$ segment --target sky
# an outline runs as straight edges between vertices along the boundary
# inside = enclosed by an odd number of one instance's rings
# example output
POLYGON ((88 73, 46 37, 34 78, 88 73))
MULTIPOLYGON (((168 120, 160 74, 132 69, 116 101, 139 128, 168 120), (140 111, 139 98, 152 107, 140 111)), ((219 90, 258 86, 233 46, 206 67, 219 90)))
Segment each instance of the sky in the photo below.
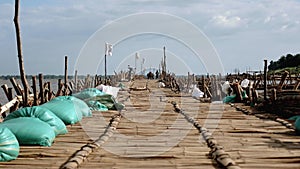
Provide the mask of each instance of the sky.
MULTIPOLYGON (((135 67, 137 71, 147 68, 157 68, 161 62, 163 54, 163 46, 166 46, 167 69, 176 74, 187 74, 188 71, 197 74, 211 73, 211 67, 219 68, 225 73, 231 73, 237 70, 244 72, 248 70, 263 70, 263 59, 272 60, 277 60, 283 55, 300 53, 300 0, 287 0, 283 1, 275 0, 186 0, 84 0, 21 0, 19 21, 21 30, 24 63, 26 74, 64 74, 64 57, 68 56, 69 74, 74 74, 75 68, 81 74, 104 74, 104 66, 105 42, 113 43, 113 56, 107 56, 107 70, 109 75, 122 70, 127 70, 128 65, 135 67), (125 32, 124 36, 118 37, 121 31, 125 32), (143 29, 140 34, 136 33, 137 29, 143 29), (135 53, 139 53, 139 58, 135 59, 135 53), (84 64, 85 70, 79 66, 84 64), (135 16, 142 17, 141 21, 135 16), (153 20, 148 16, 155 16, 153 20), (211 49, 215 51, 205 52, 211 49), (94 51, 90 53, 85 51, 94 51)), ((13 20, 14 14, 14 0, 0 0, 0 75, 10 75, 19 74, 15 32, 13 20)))

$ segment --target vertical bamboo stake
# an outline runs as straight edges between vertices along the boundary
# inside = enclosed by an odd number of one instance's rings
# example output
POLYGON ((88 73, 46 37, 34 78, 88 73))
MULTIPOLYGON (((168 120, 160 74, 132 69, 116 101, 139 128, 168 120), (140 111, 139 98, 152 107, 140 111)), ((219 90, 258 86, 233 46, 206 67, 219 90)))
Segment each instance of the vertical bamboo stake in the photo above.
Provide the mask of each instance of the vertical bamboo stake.
POLYGON ((205 79, 203 75, 201 81, 202 79, 202 90, 204 94, 203 98, 204 97, 205 99, 207 95, 206 90, 205 83, 205 79))
POLYGON ((39 96, 40 94, 40 104, 43 104, 44 102, 44 94, 43 79, 43 75, 41 74, 39 74, 39 85, 40 91, 39 96))
POLYGON ((264 60, 264 99, 266 102, 267 98, 267 60, 264 60))
POLYGON ((98 86, 97 85, 97 77, 98 79, 97 75, 97 73, 94 77, 94 87, 98 86))
POLYGON ((15 11, 14 22, 16 31, 17 49, 19 62, 19 66, 21 79, 24 89, 24 95, 23 102, 23 106, 27 106, 28 102, 28 83, 26 77, 24 66, 22 51, 22 45, 20 33, 20 28, 18 20, 19 10, 19 0, 15 0, 15 11))
POLYGON ((187 80, 187 86, 186 93, 190 92, 189 91, 190 81, 190 73, 188 71, 187 80))
POLYGON ((61 92, 62 92, 63 85, 60 78, 59 80, 58 78, 58 90, 55 96, 57 96, 55 97, 61 96, 61 92))
POLYGON ((288 71, 285 71, 282 76, 278 86, 277 85, 277 90, 280 91, 282 90, 284 83, 285 82, 287 77, 289 73, 288 71))
POLYGON ((300 80, 297 80, 293 88, 293 90, 297 90, 300 84, 300 80))
POLYGON ((51 84, 50 82, 47 82, 48 90, 48 94, 47 99, 49 102, 52 98, 51 84))
POLYGON ((33 94, 34 100, 33 105, 36 106, 38 105, 37 91, 36 86, 36 76, 32 76, 32 84, 33 82, 32 86, 33 90, 33 94))
POLYGON ((277 99, 276 89, 274 87, 271 91, 272 95, 271 93, 271 99, 274 104, 277 99))
POLYGON ((8 98, 9 100, 13 100, 13 95, 12 88, 8 88, 8 98))
POLYGON ((11 78, 10 81, 14 88, 17 95, 22 96, 22 89, 21 91, 18 87, 18 85, 15 79, 15 78, 11 78))
POLYGON ((65 56, 65 69, 64 84, 65 90, 64 91, 64 95, 67 95, 68 86, 67 85, 68 81, 67 83, 68 77, 67 71, 68 69, 68 58, 69 57, 65 56))
POLYGON ((75 87, 75 91, 76 93, 78 91, 78 87, 77 84, 78 86, 77 81, 78 81, 77 78, 77 73, 78 73, 76 69, 75 71, 75 81, 74 79, 75 83, 74 85, 75 87))
POLYGON ((12 100, 10 97, 9 93, 9 89, 7 85, 5 84, 0 87, 2 87, 5 94, 9 102, 10 101, 12 100))
MULTIPOLYGON (((8 92, 9 100, 13 100, 13 95, 12 88, 8 88, 8 92)), ((17 102, 14 104, 15 105, 10 108, 10 112, 12 112, 18 109, 19 103, 20 102, 17 102)))

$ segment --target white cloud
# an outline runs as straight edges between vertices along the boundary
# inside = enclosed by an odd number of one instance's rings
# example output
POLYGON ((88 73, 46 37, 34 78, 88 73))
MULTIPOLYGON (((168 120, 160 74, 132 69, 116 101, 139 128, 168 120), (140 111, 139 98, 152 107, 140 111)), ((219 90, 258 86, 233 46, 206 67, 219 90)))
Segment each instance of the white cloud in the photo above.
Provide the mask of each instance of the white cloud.
POLYGON ((240 26, 241 26, 242 22, 240 17, 236 16, 228 17, 229 16, 219 15, 218 16, 214 16, 210 22, 212 22, 214 25, 227 28, 236 28, 240 26))
MULTIPOLYGON (((57 58, 69 52, 76 53, 87 38, 98 29, 108 23, 120 17, 138 12, 166 12, 186 19, 194 24, 204 31, 215 43, 217 42, 221 49, 228 52, 220 53, 223 57, 233 57, 236 55, 240 56, 240 53, 232 53, 231 46, 239 45, 240 52, 245 51, 249 51, 245 56, 260 56, 260 51, 250 50, 246 43, 237 43, 232 40, 241 39, 247 41, 256 43, 250 44, 252 50, 256 47, 262 47, 269 51, 270 49, 270 55, 275 54, 271 50, 275 51, 279 54, 279 49, 283 50, 282 46, 290 46, 289 50, 299 50, 300 26, 299 22, 300 10, 300 2, 297 0, 276 1, 272 0, 228 0, 224 1, 214 0, 193 0, 189 1, 171 0, 130 0, 126 1, 120 0, 91 0, 87 1, 77 0, 62 0, 40 1, 27 0, 22 2, 21 6, 20 21, 22 33, 24 41, 24 51, 31 54, 32 58, 42 56, 46 58, 56 57, 57 58), (51 45, 51 55, 47 50, 51 45), (39 52, 33 51, 40 48, 39 52), (40 56, 34 56, 36 52, 40 56), (257 41, 256 37, 260 37, 257 41)), ((14 29, 12 21, 13 17, 13 2, 5 3, 2 1, 0 5, 0 41, 5 42, 16 39, 12 33, 14 29)), ((0 55, 0 59, 5 60, 3 57, 10 57, 15 55, 15 51, 8 50, 7 44, 1 43, 0 55)), ((26 62, 32 64, 34 59, 30 60, 26 62)), ((52 71, 54 69, 50 67, 46 70, 52 71)), ((0 72, 6 72, 1 70, 2 66, 0 64, 0 72)), ((253 63, 257 60, 253 58, 253 63)))

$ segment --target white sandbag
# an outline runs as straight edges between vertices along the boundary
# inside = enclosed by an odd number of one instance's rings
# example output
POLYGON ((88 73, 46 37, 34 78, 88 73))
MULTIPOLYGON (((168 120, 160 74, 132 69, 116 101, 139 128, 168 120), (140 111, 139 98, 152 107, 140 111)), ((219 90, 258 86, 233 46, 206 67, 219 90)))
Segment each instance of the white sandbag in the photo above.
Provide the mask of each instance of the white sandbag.
POLYGON ((247 88, 249 84, 249 80, 248 79, 244 79, 241 83, 241 87, 246 88, 247 88))
POLYGON ((231 94, 229 92, 230 87, 231 89, 229 82, 227 81, 225 82, 224 83, 221 87, 223 92, 227 95, 231 94))
POLYGON ((115 97, 113 98, 117 98, 118 93, 120 89, 121 88, 116 87, 108 86, 102 84, 96 87, 96 88, 107 94, 109 94, 113 96, 115 97))
POLYGON ((197 98, 198 99, 203 97, 204 96, 204 92, 201 91, 198 87, 194 86, 194 88, 192 92, 192 96, 193 98, 197 98))
POLYGON ((162 82, 159 82, 158 84, 158 88, 164 88, 165 86, 166 85, 162 82))

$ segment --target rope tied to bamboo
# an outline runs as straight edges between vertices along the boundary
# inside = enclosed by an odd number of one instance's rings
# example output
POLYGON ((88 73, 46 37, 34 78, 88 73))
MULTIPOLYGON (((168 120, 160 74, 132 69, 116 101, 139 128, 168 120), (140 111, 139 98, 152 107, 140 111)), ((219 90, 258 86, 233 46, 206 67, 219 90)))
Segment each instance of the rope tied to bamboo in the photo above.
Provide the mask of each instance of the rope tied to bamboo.
POLYGON ((222 146, 218 145, 217 141, 213 138, 211 133, 206 128, 201 126, 193 117, 191 117, 184 112, 175 101, 171 101, 170 103, 172 104, 176 112, 179 113, 184 116, 184 117, 189 123, 193 124, 196 129, 197 127, 197 129, 202 136, 203 138, 206 142, 207 146, 211 149, 209 153, 210 157, 216 161, 219 164, 226 168, 231 169, 240 169, 240 167, 233 161, 228 153, 226 153, 222 146))

